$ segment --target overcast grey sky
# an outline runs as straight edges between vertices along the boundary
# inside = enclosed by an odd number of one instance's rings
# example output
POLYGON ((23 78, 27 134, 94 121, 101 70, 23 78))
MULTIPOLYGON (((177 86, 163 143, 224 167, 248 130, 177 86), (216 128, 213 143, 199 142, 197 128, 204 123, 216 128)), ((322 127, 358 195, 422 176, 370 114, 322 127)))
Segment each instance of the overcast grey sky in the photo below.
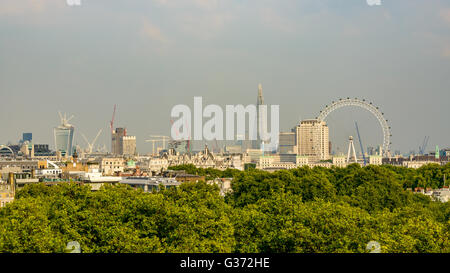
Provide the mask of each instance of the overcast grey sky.
MULTIPOLYGON (((110 145, 108 123, 112 115, 113 105, 117 103, 116 126, 127 126, 129 134, 138 136, 138 152, 149 152, 152 146, 143 141, 150 134, 170 134, 170 109, 177 104, 193 105, 193 96, 203 96, 204 104, 255 104, 258 83, 262 84, 266 104, 280 104, 280 129, 287 130, 298 122, 299 118, 314 118, 330 102, 341 97, 355 97, 369 99, 384 112, 392 128, 392 150, 417 150, 425 135, 431 136, 429 148, 450 146, 450 1, 426 0, 382 0, 382 6, 368 6, 365 0, 81 0, 82 6, 69 7, 64 0, 0 0, 0 91, 1 99, 0 122, 1 126, 0 143, 19 140, 23 132, 32 132, 36 143, 53 143, 52 128, 59 124, 58 111, 76 115, 72 122, 76 127, 76 142, 84 146, 80 131, 92 139, 101 127, 105 130, 98 143, 110 145)), ((381 129, 375 118, 360 109, 343 109, 332 113, 328 120, 333 149, 339 151, 346 149, 348 135, 355 135, 354 121, 358 121, 365 147, 382 143, 381 129)))

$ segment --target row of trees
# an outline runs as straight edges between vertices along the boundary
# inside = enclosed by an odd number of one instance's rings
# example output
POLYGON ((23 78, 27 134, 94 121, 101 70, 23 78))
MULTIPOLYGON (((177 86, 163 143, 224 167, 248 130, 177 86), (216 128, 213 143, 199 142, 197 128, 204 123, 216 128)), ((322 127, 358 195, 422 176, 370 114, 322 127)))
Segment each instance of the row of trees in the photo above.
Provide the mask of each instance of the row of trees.
MULTIPOLYGON (((376 167, 375 168, 380 170, 391 171, 390 174, 395 176, 396 179, 400 182, 404 188, 414 188, 419 187, 436 189, 444 187, 445 180, 447 180, 446 185, 450 186, 450 163, 443 166, 436 164, 427 164, 417 169, 411 168, 388 165, 384 165, 376 167)), ((340 168, 336 167, 328 168, 316 167, 312 169, 306 166, 305 167, 292 170, 290 172, 299 174, 311 172, 313 169, 315 173, 318 171, 326 175, 330 182, 334 183, 338 180, 342 180, 348 175, 352 175, 356 170, 363 169, 357 164, 352 164, 345 168, 340 168)), ((229 169, 222 171, 211 168, 197 168, 192 164, 169 167, 173 170, 184 170, 188 173, 195 174, 211 178, 222 177, 234 177, 243 172, 233 169, 229 169)), ((369 166, 366 168, 374 168, 374 166, 369 166)))
POLYGON ((0 210, 0 252, 63 252, 68 241, 78 241, 83 252, 111 253, 116 252, 236 252, 240 253, 257 252, 365 252, 368 241, 379 241, 383 252, 450 252, 450 204, 435 202, 426 196, 411 193, 404 189, 415 186, 434 187, 443 186, 440 177, 450 172, 450 166, 429 166, 416 170, 382 166, 370 166, 362 168, 357 165, 352 165, 346 168, 300 168, 271 173, 258 170, 249 171, 200 169, 187 165, 175 167, 191 173, 211 177, 233 177, 232 187, 233 191, 224 198, 220 196, 218 187, 204 182, 183 184, 179 187, 147 194, 124 185, 108 186, 94 192, 88 187, 69 183, 56 186, 30 185, 18 192, 15 201, 0 210), (411 182, 410 178, 421 175, 424 179, 411 182))

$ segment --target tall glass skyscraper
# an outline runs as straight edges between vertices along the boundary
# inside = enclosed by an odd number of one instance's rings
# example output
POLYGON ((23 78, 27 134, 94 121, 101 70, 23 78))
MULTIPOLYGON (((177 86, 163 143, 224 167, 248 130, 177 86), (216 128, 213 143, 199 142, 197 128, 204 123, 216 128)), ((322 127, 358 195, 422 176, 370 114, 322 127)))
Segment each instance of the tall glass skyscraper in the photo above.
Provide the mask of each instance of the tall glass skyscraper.
POLYGON ((60 151, 62 156, 72 156, 73 152, 74 127, 70 124, 68 122, 73 116, 71 118, 67 119, 65 114, 63 117, 60 113, 61 123, 61 125, 57 127, 54 128, 54 132, 55 148, 56 151, 60 151))
POLYGON ((32 143, 32 133, 23 133, 22 142, 28 141, 28 142, 32 143))

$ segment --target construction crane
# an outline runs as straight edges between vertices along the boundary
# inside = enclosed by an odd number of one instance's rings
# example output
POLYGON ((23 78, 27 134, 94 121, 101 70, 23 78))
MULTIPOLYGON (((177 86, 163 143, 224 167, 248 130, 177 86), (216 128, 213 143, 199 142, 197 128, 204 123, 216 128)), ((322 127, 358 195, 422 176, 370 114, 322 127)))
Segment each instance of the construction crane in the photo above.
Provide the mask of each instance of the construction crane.
MULTIPOLYGON (((183 133, 185 132, 184 130, 187 130, 188 134, 188 136, 187 140, 183 140, 187 142, 187 152, 190 153, 191 149, 191 143, 190 128, 189 130, 187 119, 185 122, 185 127, 183 129, 183 133)), ((177 140, 181 140, 179 138, 180 131, 179 133, 178 128, 175 133, 176 133, 176 136, 177 140)), ((170 121, 172 127, 174 122, 172 118, 170 121)))
POLYGON ((74 115, 73 115, 68 118, 67 117, 66 113, 64 113, 64 116, 62 115, 60 111, 58 111, 59 116, 61 121, 61 124, 64 126, 70 126, 69 121, 74 118, 74 115))
POLYGON ((110 122, 111 135, 112 133, 113 135, 114 129, 114 122, 116 110, 116 105, 115 103, 114 108, 112 118, 110 122))
POLYGON ((356 129, 360 145, 361 151, 363 158, 364 165, 365 167, 367 163, 364 151, 363 146, 361 139, 359 130, 357 122, 355 122, 356 129))
POLYGON ((419 147, 419 153, 420 155, 424 155, 429 139, 429 136, 425 136, 424 140, 423 141, 422 146, 419 147))
MULTIPOLYGON (((175 133, 176 133, 176 137, 178 140, 179 134, 178 128, 175 133)), ((170 120, 171 125, 172 127, 174 122, 173 119, 170 120)))
POLYGON ((154 138, 158 138, 162 140, 163 145, 163 149, 165 148, 166 140, 170 140, 171 138, 167 136, 159 135, 150 135, 150 137, 154 138))
POLYGON ((152 142, 152 154, 154 157, 155 153, 155 143, 164 141, 161 139, 147 139, 149 140, 145 140, 145 142, 152 142))
POLYGON ((88 146, 88 153, 91 154, 93 150, 93 148, 95 144, 95 143, 102 132, 102 129, 100 129, 96 136, 93 140, 92 142, 89 142, 85 135, 81 133, 82 136, 86 142, 88 146))
POLYGON ((101 146, 100 150, 99 148, 100 152, 105 153, 107 153, 107 149, 105 144, 102 145, 104 146, 101 146))

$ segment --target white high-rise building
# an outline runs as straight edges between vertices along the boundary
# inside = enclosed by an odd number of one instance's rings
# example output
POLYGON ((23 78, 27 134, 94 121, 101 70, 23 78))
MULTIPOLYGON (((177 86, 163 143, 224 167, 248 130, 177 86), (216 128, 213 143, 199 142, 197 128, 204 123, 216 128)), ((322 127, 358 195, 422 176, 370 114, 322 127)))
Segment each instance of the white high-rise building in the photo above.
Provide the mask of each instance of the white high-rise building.
POLYGON ((303 156, 308 156, 310 162, 330 159, 329 146, 329 129, 326 122, 314 119, 309 120, 303 120, 296 128, 296 142, 297 154, 303 156))

